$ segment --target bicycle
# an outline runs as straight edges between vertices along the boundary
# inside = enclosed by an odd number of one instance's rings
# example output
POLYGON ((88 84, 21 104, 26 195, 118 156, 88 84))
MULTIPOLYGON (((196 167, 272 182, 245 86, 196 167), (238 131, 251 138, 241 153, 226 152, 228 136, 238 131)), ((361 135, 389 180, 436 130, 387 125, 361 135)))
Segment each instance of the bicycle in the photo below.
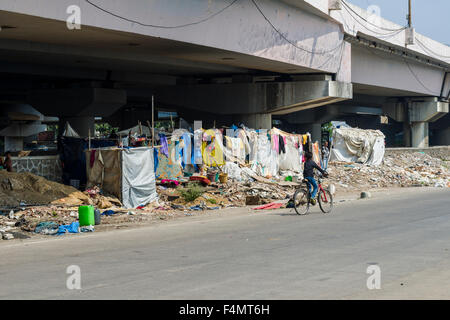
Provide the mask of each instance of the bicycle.
MULTIPOLYGON (((310 190, 312 187, 311 183, 307 180, 303 179, 302 183, 298 189, 295 192, 293 198, 295 212, 299 215, 304 215, 308 213, 310 208, 311 197, 310 190)), ((322 188, 322 176, 319 176, 318 181, 318 193, 317 197, 321 211, 324 213, 331 213, 333 206, 333 198, 331 192, 327 189, 322 188)))

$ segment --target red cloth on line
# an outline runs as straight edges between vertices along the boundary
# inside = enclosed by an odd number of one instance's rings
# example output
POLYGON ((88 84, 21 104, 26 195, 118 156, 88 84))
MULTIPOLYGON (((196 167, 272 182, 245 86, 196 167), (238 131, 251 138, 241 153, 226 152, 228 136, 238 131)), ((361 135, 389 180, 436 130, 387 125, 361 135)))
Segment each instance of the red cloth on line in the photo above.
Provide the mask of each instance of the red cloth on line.
POLYGON ((91 150, 90 159, 90 167, 92 168, 95 161, 95 158, 96 150, 91 150))

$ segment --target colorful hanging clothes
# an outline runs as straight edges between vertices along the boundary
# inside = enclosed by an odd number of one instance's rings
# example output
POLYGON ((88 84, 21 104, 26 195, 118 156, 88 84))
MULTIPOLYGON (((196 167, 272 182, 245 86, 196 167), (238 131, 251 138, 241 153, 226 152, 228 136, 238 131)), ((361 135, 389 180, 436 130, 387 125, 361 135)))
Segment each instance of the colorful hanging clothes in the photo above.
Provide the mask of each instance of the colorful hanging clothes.
POLYGON ((160 141, 161 146, 162 146, 160 150, 161 150, 162 153, 168 157, 169 157, 168 145, 168 141, 164 133, 159 133, 160 141))
POLYGON ((203 130, 201 129, 199 129, 194 132, 194 150, 193 154, 194 160, 194 164, 199 165, 203 164, 202 150, 203 130))
POLYGON ((212 129, 210 129, 205 131, 203 135, 202 150, 203 164, 213 167, 222 166, 225 164, 223 154, 223 147, 222 143, 218 141, 218 138, 222 139, 222 136, 218 134, 216 139, 216 132, 212 129))
POLYGON ((271 137, 272 149, 278 153, 279 151, 279 136, 276 134, 272 134, 271 137))
POLYGON ((184 169, 187 164, 193 164, 192 160, 193 152, 192 154, 192 149, 191 134, 187 133, 184 133, 181 138, 183 142, 183 147, 182 152, 183 156, 183 160, 182 163, 184 169))
POLYGON ((158 155, 158 166, 156 170, 156 179, 164 179, 177 180, 177 178, 183 177, 183 173, 179 158, 177 159, 175 152, 176 148, 174 143, 169 143, 168 148, 168 153, 171 156, 166 156, 161 149, 158 155))
POLYGON ((285 145, 286 143, 285 137, 284 137, 280 135, 279 136, 279 151, 280 155, 282 153, 286 153, 285 145))
POLYGON ((312 149, 313 159, 320 168, 321 165, 319 149, 319 144, 320 143, 316 142, 312 144, 312 149))

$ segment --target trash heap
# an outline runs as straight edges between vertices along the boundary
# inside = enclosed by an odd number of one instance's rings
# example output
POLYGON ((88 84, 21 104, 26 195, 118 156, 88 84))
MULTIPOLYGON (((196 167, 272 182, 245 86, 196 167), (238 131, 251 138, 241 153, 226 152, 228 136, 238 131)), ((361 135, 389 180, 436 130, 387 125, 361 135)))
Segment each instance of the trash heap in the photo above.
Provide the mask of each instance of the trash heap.
POLYGON ((178 188, 190 188, 192 186, 172 188, 161 186, 157 188, 160 200, 160 203, 164 203, 166 211, 172 209, 185 211, 196 210, 214 210, 223 208, 240 207, 251 205, 269 204, 275 201, 285 200, 291 198, 294 192, 294 183, 270 181, 266 183, 255 181, 247 181, 243 182, 229 180, 231 181, 223 184, 217 183, 212 183, 205 187, 195 199, 191 200, 183 197, 178 188))
POLYGON ((102 224, 116 224, 126 222, 139 222, 143 220, 132 211, 124 210, 120 201, 114 197, 102 194, 101 188, 95 187, 82 192, 72 187, 49 181, 43 178, 30 173, 12 173, 0 170, 0 239, 10 240, 18 236, 29 237, 20 233, 23 231, 44 234, 56 234, 55 227, 67 226, 78 221, 78 207, 84 205, 91 205, 103 212, 109 212, 102 218, 102 224))
POLYGON ((432 157, 422 152, 409 153, 408 151, 403 153, 386 154, 382 163, 378 166, 372 166, 355 163, 331 162, 328 166, 328 170, 330 177, 327 182, 333 183, 338 191, 351 191, 374 188, 401 187, 423 186, 434 187, 450 187, 450 177, 449 162, 444 160, 432 157))

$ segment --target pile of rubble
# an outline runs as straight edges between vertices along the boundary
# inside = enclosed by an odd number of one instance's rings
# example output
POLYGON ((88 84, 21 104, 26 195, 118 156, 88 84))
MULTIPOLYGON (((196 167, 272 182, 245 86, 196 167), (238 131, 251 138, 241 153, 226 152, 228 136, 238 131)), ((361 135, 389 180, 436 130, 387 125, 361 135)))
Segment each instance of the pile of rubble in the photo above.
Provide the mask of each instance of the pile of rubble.
POLYGON ((42 177, 29 173, 22 173, 8 172, 5 170, 0 170, 0 207, 15 207, 23 205, 40 205, 47 204, 55 200, 68 196, 77 191, 75 188, 50 181, 42 177))
POLYGON ((242 207, 248 205, 254 205, 265 204, 280 200, 288 199, 293 196, 295 183, 277 182, 268 180, 268 182, 248 181, 243 182, 231 181, 223 184, 217 183, 213 183, 204 189, 204 193, 192 201, 185 201, 176 188, 167 188, 158 186, 158 194, 160 199, 159 204, 163 204, 163 208, 181 210, 210 210, 233 207, 242 207))
POLYGON ((406 153, 386 154, 382 164, 378 166, 370 166, 354 163, 349 164, 336 162, 330 163, 328 167, 330 178, 327 182, 333 183, 338 191, 349 191, 374 188, 399 187, 425 186, 432 187, 450 187, 450 173, 448 161, 432 157, 422 152, 406 153))

